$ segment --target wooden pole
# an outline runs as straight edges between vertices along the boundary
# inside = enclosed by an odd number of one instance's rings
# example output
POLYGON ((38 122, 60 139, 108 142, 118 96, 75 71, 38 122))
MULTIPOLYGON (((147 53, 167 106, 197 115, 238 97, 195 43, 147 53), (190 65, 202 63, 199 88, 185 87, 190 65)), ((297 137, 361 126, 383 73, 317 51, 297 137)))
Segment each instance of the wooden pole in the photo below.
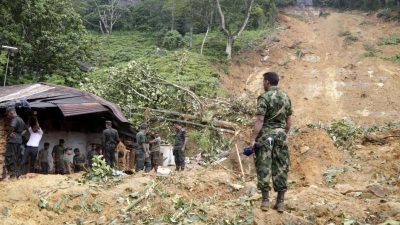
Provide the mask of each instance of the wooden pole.
POLYGON ((239 152, 237 145, 236 143, 235 145, 236 151, 240 167, 242 175, 242 181, 245 182, 245 176, 241 160, 239 152))

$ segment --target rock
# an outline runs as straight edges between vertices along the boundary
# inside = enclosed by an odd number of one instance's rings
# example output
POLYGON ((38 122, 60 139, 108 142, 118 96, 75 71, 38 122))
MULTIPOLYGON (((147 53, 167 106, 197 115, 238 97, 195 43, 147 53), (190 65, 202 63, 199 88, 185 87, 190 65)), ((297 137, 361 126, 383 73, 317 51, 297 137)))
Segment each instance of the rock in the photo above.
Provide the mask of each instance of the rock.
POLYGON ((374 184, 369 187, 369 191, 378 197, 381 197, 382 198, 386 196, 386 192, 385 189, 378 184, 374 184))
POLYGON ((230 183, 229 186, 233 188, 233 189, 237 191, 245 187, 243 185, 230 183))
POLYGON ((103 215, 101 216, 100 216, 96 222, 96 225, 102 225, 106 224, 107 220, 107 218, 103 215))
POLYGON ((320 57, 316 55, 312 54, 308 54, 302 57, 303 62, 304 61, 314 63, 320 62, 320 57))
POLYGON ((257 187, 255 183, 253 182, 247 182, 245 185, 245 191, 246 195, 251 196, 252 196, 257 193, 257 187))
POLYGON ((267 62, 269 58, 268 54, 267 56, 265 56, 261 58, 261 62, 265 63, 266 62, 267 62))
POLYGON ((303 154, 309 151, 310 149, 310 147, 306 146, 302 146, 300 149, 300 153, 303 154))
POLYGON ((271 36, 271 41, 274 42, 280 42, 280 40, 277 36, 273 36, 272 38, 271 36))
POLYGON ((351 195, 354 197, 358 197, 362 195, 362 192, 351 192, 351 195))
POLYGON ((261 51, 260 55, 264 57, 264 56, 268 56, 269 54, 269 49, 265 49, 261 51))

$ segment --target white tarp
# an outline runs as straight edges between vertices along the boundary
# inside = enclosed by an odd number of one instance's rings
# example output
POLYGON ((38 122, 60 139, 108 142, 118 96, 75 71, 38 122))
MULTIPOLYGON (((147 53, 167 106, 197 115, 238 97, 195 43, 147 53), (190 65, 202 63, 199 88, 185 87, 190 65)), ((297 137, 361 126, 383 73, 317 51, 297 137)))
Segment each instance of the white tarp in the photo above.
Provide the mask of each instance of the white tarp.
POLYGON ((162 153, 163 157, 163 161, 162 166, 174 166, 175 164, 173 152, 173 146, 169 145, 161 145, 160 148, 160 153, 162 153))

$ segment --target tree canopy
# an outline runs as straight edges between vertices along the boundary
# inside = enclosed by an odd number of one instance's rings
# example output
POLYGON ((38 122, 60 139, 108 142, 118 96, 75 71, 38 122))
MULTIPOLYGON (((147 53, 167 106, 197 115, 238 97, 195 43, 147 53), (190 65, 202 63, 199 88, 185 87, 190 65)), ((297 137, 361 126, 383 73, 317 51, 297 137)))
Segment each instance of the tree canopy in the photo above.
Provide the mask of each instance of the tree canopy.
POLYGON ((10 84, 31 81, 43 81, 50 80, 57 83, 62 83, 72 85, 76 83, 76 79, 80 76, 79 63, 87 61, 90 55, 90 41, 80 16, 73 8, 71 2, 67 0, 31 0, 27 1, 17 0, 5 0, 0 2, 0 17, 5 19, 0 20, 0 42, 4 45, 8 45, 18 47, 20 51, 11 61, 15 68, 8 80, 10 84))

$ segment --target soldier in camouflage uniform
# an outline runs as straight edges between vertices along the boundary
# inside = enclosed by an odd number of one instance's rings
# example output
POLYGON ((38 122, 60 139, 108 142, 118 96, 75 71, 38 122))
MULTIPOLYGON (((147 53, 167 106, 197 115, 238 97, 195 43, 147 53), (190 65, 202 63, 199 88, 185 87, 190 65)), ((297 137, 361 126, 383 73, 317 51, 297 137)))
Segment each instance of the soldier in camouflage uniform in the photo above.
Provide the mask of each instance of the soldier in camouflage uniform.
POLYGON ((137 172, 143 170, 145 167, 145 149, 144 145, 146 142, 146 136, 148 129, 148 128, 147 124, 142 124, 140 127, 140 131, 137 133, 136 138, 136 143, 137 145, 135 153, 135 171, 137 172))
POLYGON ((116 147, 120 141, 118 132, 117 130, 112 128, 112 122, 110 121, 106 121, 106 128, 103 132, 102 139, 102 144, 107 165, 114 167, 116 162, 115 151, 116 147))
POLYGON ((174 122, 174 126, 176 130, 175 142, 174 146, 173 153, 175 157, 176 171, 180 171, 179 170, 183 171, 185 167, 185 149, 187 142, 186 132, 182 125, 182 123, 178 122, 174 122))
POLYGON ((251 139, 251 146, 254 146, 255 152, 255 162, 258 180, 258 187, 262 193, 262 198, 261 209, 266 212, 269 208, 269 201, 270 181, 272 174, 272 181, 274 190, 279 193, 274 208, 279 212, 284 212, 284 195, 287 189, 287 180, 290 163, 287 139, 287 134, 291 125, 291 120, 292 110, 290 98, 283 92, 278 89, 279 77, 275 72, 268 72, 264 74, 264 88, 266 92, 259 96, 257 102, 256 121, 251 139))

